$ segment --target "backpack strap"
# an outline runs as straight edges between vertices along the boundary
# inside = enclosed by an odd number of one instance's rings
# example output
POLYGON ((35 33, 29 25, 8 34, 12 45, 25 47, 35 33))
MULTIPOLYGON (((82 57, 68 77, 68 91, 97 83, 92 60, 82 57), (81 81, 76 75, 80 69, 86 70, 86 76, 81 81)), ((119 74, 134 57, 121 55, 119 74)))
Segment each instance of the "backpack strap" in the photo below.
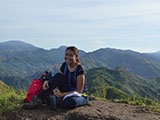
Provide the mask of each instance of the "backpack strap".
POLYGON ((65 76, 67 69, 67 64, 65 63, 64 73, 64 77, 65 76))
POLYGON ((70 89, 71 87, 70 79, 71 77, 71 72, 69 72, 68 81, 68 85, 70 89))

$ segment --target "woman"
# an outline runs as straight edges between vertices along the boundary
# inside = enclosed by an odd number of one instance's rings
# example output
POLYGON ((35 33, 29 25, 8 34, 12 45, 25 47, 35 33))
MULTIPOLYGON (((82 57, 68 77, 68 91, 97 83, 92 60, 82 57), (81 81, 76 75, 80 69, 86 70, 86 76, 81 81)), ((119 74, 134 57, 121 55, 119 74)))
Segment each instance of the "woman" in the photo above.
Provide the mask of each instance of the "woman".
POLYGON ((43 105, 43 100, 50 95, 50 94, 53 90, 54 89, 58 87, 58 89, 56 89, 56 94, 58 97, 62 97, 63 99, 61 103, 61 106, 67 108, 74 108, 78 106, 82 106, 83 105, 88 104, 88 96, 83 96, 82 93, 85 93, 85 74, 83 69, 80 63, 79 56, 79 52, 77 48, 73 46, 66 48, 65 53, 65 58, 64 56, 65 61, 62 65, 60 69, 60 73, 57 73, 51 80, 43 82, 43 89, 38 95, 38 96, 32 98, 32 99, 29 103, 25 103, 24 106, 24 108, 29 109, 37 108, 43 105), (72 94, 73 93, 75 94, 72 94))

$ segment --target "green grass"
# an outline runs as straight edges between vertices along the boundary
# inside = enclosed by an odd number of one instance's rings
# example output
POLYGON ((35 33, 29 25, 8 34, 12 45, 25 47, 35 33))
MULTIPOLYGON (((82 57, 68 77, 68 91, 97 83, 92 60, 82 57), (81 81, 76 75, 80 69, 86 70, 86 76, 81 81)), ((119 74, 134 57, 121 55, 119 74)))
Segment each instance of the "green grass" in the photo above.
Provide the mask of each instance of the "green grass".
POLYGON ((26 91, 21 90, 17 91, 16 91, 11 87, 4 85, 6 84, 1 83, 0 86, 0 114, 5 111, 11 111, 15 109, 20 106, 23 102, 24 99, 26 95, 26 91))
POLYGON ((137 105, 144 106, 150 109, 151 111, 160 112, 160 103, 159 105, 158 101, 155 101, 151 99, 147 98, 145 98, 137 96, 131 96, 126 99, 118 99, 110 100, 114 102, 125 103, 133 105, 137 105))

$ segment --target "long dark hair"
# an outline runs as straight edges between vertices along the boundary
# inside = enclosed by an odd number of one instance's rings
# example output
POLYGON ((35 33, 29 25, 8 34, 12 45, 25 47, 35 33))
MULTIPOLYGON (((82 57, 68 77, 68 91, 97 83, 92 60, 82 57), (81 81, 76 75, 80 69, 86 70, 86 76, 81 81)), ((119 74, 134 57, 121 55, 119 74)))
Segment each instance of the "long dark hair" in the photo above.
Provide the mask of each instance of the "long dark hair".
POLYGON ((79 50, 74 46, 70 46, 68 47, 67 47, 65 51, 69 50, 74 51, 72 52, 76 55, 77 59, 76 61, 78 61, 76 62, 80 64, 81 63, 79 57, 79 50))

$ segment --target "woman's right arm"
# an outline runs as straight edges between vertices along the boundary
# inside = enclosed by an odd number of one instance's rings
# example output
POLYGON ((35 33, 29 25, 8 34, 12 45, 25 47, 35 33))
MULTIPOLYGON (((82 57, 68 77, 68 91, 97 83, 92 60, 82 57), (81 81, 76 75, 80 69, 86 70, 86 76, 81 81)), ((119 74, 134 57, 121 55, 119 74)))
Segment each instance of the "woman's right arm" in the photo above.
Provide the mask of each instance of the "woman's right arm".
POLYGON ((48 81, 44 81, 43 86, 43 90, 47 90, 49 88, 48 81))

